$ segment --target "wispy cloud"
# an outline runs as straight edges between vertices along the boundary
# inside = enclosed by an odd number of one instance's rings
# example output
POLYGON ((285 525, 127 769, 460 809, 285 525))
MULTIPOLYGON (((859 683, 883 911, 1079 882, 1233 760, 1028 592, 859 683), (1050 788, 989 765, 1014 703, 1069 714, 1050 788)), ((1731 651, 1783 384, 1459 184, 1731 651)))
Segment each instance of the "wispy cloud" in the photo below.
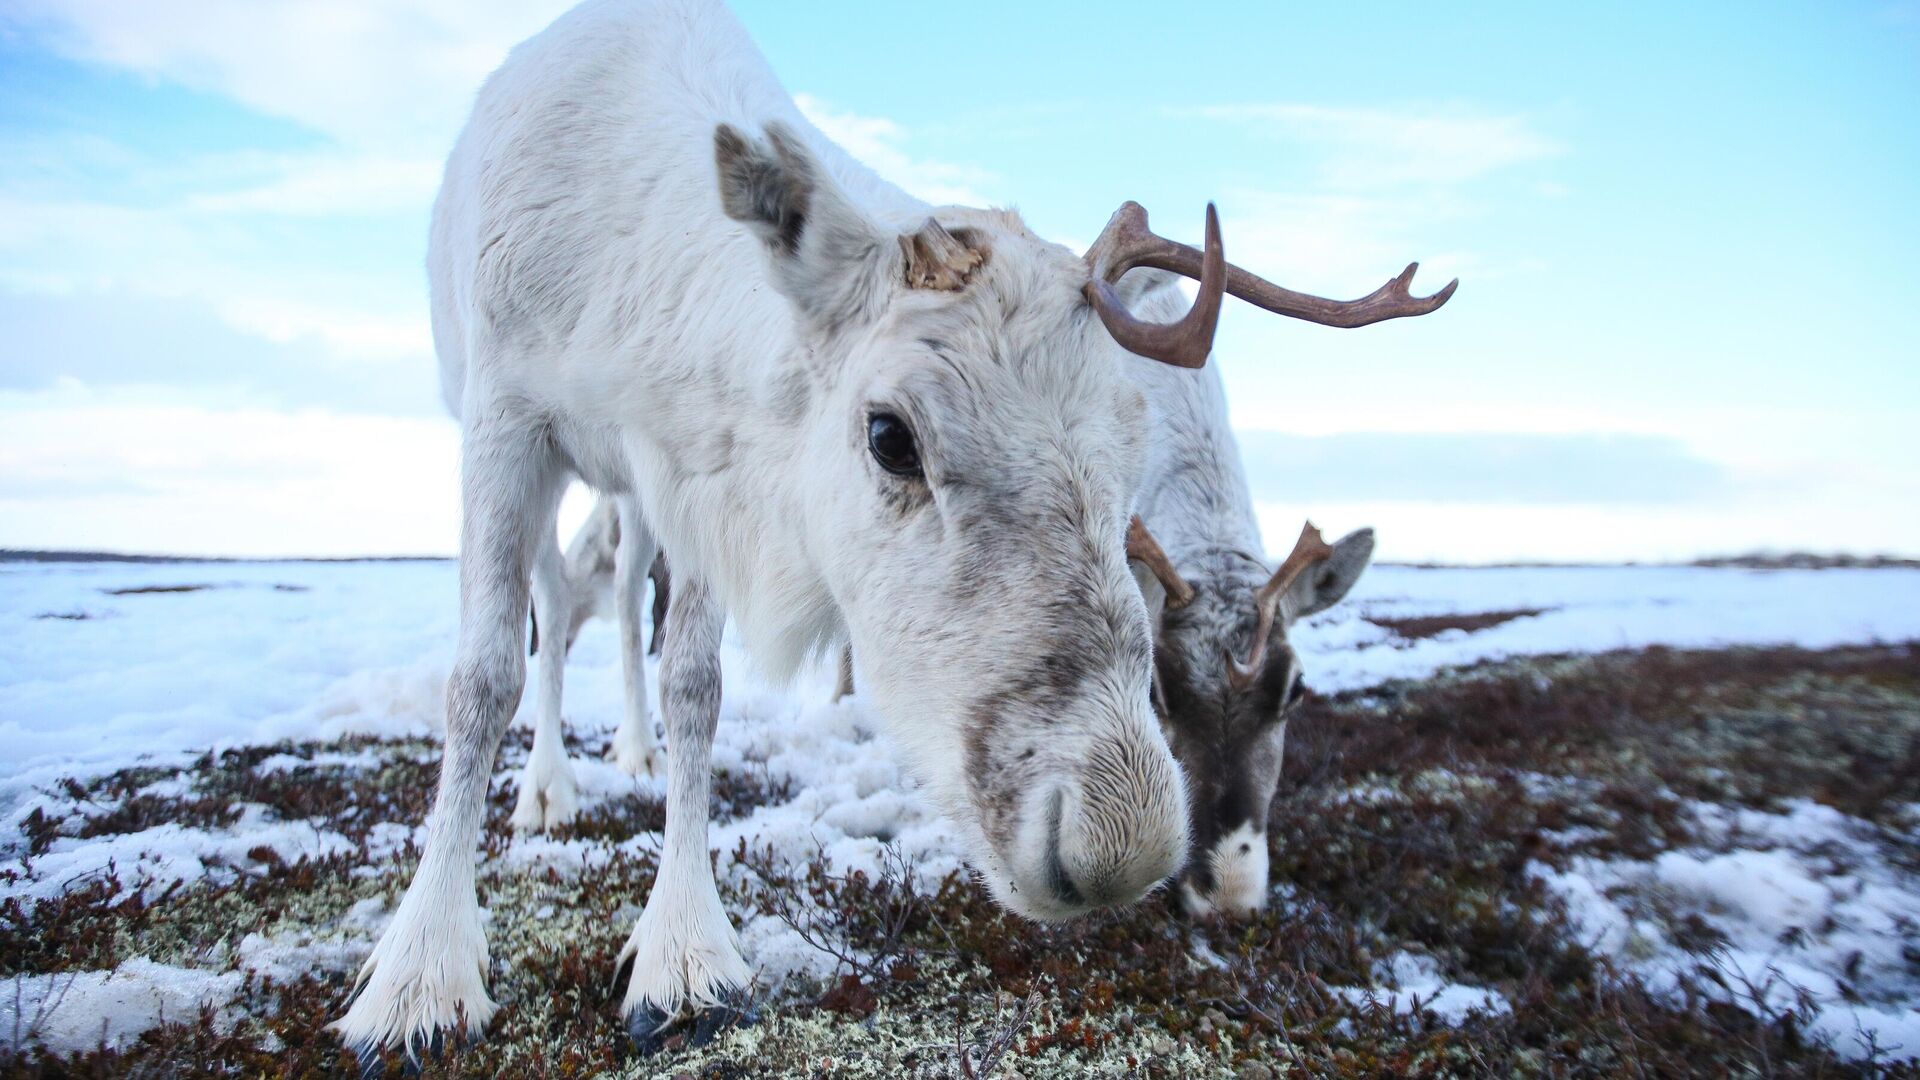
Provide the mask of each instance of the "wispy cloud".
POLYGON ((223 311, 197 297, 159 297, 115 289, 58 295, 21 296, 0 291, 0 388, 34 392, 74 385, 106 390, 137 388, 151 400, 173 396, 202 402, 225 401, 271 407, 320 407, 379 414, 439 415, 442 409, 423 318, 392 323, 353 312, 249 307, 245 301, 233 301, 233 310, 223 311))
POLYGON ((419 212, 429 205, 442 175, 442 159, 437 155, 393 156, 381 153, 328 152, 281 156, 273 165, 273 175, 261 182, 237 184, 210 177, 207 189, 186 199, 186 208, 215 213, 254 213, 304 217, 419 212))
POLYGON ((70 386, 29 396, 0 392, 0 546, 108 549, 211 554, 447 554, 457 537, 458 433, 446 418, 354 416, 315 410, 289 411, 153 401, 70 386))
POLYGON ((907 150, 908 132, 893 120, 841 110, 805 92, 796 94, 794 99, 805 117, 831 139, 884 178, 916 196, 934 204, 988 205, 992 200, 984 192, 992 189, 999 179, 992 173, 978 167, 913 156, 907 150))
MULTIPOLYGON (((92 350, 64 348, 29 357, 28 350, 71 323, 75 341, 119 339, 111 327, 182 328, 181 319, 192 323, 190 339, 204 344, 213 331, 193 321, 215 315, 231 331, 254 338, 264 370, 256 381, 271 380, 271 365, 286 356, 266 345, 313 344, 346 371, 358 364, 399 362, 431 367, 423 278, 414 257, 394 262, 381 257, 424 243, 424 215, 395 217, 407 240, 380 233, 381 253, 341 253, 339 236, 349 223, 361 220, 343 211, 297 215, 288 207, 268 211, 265 194, 232 206, 203 205, 223 197, 211 193, 160 206, 126 206, 104 201, 50 201, 0 198, 0 354, 16 370, 34 369, 72 354, 77 370, 92 350)), ((186 349, 163 333, 134 355, 136 362, 159 364, 154 348, 186 349)), ((235 353, 236 343, 221 341, 221 353, 235 353)))
POLYGON ((1236 188, 1225 195, 1233 210, 1232 259, 1258 272, 1309 290, 1339 295, 1361 295, 1377 287, 1417 256, 1423 265, 1413 290, 1425 294, 1464 274, 1481 260, 1479 256, 1466 250, 1434 250, 1425 237, 1444 233, 1448 224, 1474 212, 1464 199, 1446 191, 1388 198, 1341 194, 1279 192, 1236 188))
POLYGON ((175 0, 135 3, 113 0, 11 0, 0 17, 0 25, 71 58, 104 64, 229 97, 257 112, 294 121, 346 145, 396 147, 450 141, 481 78, 500 62, 512 45, 540 29, 571 5, 571 0, 283 0, 214 0, 189 5, 175 0))
MULTIPOLYGON (((1234 258, 1260 271, 1303 283, 1310 288, 1365 292, 1413 258, 1421 259, 1431 288, 1470 271, 1483 278, 1514 268, 1489 265, 1485 254, 1460 241, 1459 222, 1483 216, 1509 196, 1505 175, 1565 153, 1566 147, 1524 116, 1458 106, 1361 107, 1292 102, 1216 104, 1166 110, 1171 115, 1232 126, 1252 149, 1269 142, 1303 181, 1283 187, 1240 187, 1227 192, 1232 209, 1234 258)), ((1537 179, 1531 191, 1540 195, 1556 181, 1537 179)))
POLYGON ((1693 504, 1731 493, 1735 484, 1726 467, 1694 454, 1677 439, 1633 434, 1389 433, 1365 432, 1306 437, 1270 431, 1243 431, 1237 434, 1256 499, 1271 501, 1414 501, 1426 503, 1589 504, 1693 504))
POLYGON ((1328 188, 1363 190, 1412 185, 1458 185, 1504 168, 1564 153, 1564 146, 1539 132, 1525 117, 1477 112, 1463 108, 1443 109, 1422 107, 1402 110, 1330 106, 1300 103, 1259 103, 1204 106, 1180 112, 1240 124, 1255 132, 1307 146, 1321 155, 1321 180, 1328 188))

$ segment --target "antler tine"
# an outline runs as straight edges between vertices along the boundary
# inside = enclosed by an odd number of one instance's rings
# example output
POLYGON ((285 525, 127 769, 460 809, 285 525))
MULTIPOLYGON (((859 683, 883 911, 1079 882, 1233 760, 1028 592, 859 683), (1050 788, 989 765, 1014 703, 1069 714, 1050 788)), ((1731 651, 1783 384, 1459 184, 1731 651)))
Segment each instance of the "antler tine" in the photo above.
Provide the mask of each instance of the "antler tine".
POLYGON ((1304 526, 1293 550, 1268 581, 1254 592, 1257 621, 1248 659, 1244 664, 1228 653, 1228 682, 1233 689, 1243 690, 1251 686, 1264 666, 1267 641, 1285 595, 1300 575, 1311 566, 1332 556, 1333 550, 1325 541, 1317 528, 1309 520, 1304 526))
POLYGON ((1256 600, 1264 605, 1281 598, 1308 567, 1331 557, 1334 551, 1324 540, 1318 528, 1309 521, 1304 524, 1294 548, 1266 584, 1256 591, 1256 600))
POLYGON ((1130 201, 1118 209, 1086 257, 1092 271, 1084 293, 1112 336, 1123 348, 1145 357, 1185 368, 1202 368, 1208 358, 1219 317, 1227 273, 1216 208, 1209 203, 1206 216, 1206 245, 1204 253, 1157 236, 1148 229, 1145 209, 1130 201), (1200 280, 1196 301, 1186 316, 1170 324, 1148 322, 1132 316, 1111 284, 1130 268, 1181 257, 1181 251, 1191 255, 1189 276, 1200 280))
POLYGON ((1130 521, 1126 539, 1126 552, 1128 560, 1140 562, 1152 572, 1166 592, 1166 606, 1170 609, 1178 609, 1190 603, 1194 597, 1194 590, 1179 574, 1137 514, 1130 521))
POLYGON ((1418 262, 1411 264, 1399 275, 1366 296, 1353 301, 1337 301, 1294 291, 1267 281, 1236 267, 1229 269, 1228 291, 1239 298, 1275 313, 1337 328, 1354 328, 1392 319, 1428 314, 1445 304, 1455 292, 1459 283, 1457 278, 1431 296, 1415 298, 1408 289, 1418 266, 1418 262))
MULTIPOLYGON (((1458 288, 1458 278, 1427 297, 1413 297, 1409 290, 1418 265, 1417 261, 1372 293, 1356 300, 1338 301, 1287 289, 1229 263, 1226 267, 1225 292, 1274 313, 1339 328, 1354 328, 1392 319, 1428 314, 1444 305, 1458 288)), ((1191 278, 1203 276, 1205 255, 1190 246, 1155 236, 1147 227, 1146 211, 1133 201, 1120 207, 1087 258, 1095 267, 1095 281, 1114 281, 1127 269, 1139 266, 1174 272, 1191 278)))

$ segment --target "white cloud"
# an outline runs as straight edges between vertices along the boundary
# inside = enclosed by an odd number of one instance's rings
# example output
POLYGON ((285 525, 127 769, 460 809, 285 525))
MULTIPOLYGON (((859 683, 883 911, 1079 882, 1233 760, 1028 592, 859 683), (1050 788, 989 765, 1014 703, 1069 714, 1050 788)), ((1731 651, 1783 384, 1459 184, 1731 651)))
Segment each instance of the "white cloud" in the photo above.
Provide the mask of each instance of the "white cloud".
POLYGON ((149 396, 163 392, 203 404, 242 403, 283 408, 310 406, 392 415, 443 415, 436 370, 413 319, 368 322, 358 312, 303 308, 220 311, 196 297, 147 295, 121 290, 53 295, 14 295, 0 289, 0 388, 34 391, 63 383, 119 391, 138 387, 149 396), (236 329, 235 324, 257 323, 257 333, 236 329))
POLYGON ((1194 115, 1239 123, 1261 133, 1318 148, 1323 155, 1322 180, 1330 188, 1364 190, 1411 185, 1457 185, 1495 171, 1563 153, 1560 144, 1534 130, 1529 120, 1519 116, 1482 114, 1462 109, 1428 109, 1398 110, 1325 106, 1297 103, 1211 105, 1191 110, 1194 115))
POLYGON ((251 333, 275 343, 288 344, 312 336, 324 342, 338 355, 359 359, 422 359, 432 354, 431 326, 424 312, 416 316, 390 316, 350 309, 328 308, 295 301, 261 297, 231 299, 217 305, 222 318, 235 329, 251 333))
POLYGON ((259 112, 289 119, 352 146, 441 147, 451 142, 476 87, 512 45, 539 30, 572 4, 569 0, 196 0, 12 0, 0 21, 71 58, 105 64, 227 96, 259 112))
MULTIPOLYGON (((1263 142, 1285 157, 1274 162, 1278 173, 1303 172, 1307 183, 1281 188, 1243 186, 1226 194, 1223 209, 1230 207, 1229 259, 1308 291, 1353 297, 1371 291, 1416 257, 1423 265, 1416 291, 1431 291, 1456 276, 1482 280, 1518 269, 1511 256, 1498 265, 1460 242, 1460 224, 1499 210, 1494 192, 1503 171, 1560 155, 1565 149, 1523 116, 1482 112, 1466 107, 1359 108, 1300 103, 1243 103, 1167 109, 1169 115, 1224 123, 1244 138, 1241 150, 1256 160, 1263 142)), ((1565 188, 1545 177, 1534 179, 1525 194, 1539 198, 1565 196, 1565 188)))
POLYGON ((884 178, 925 201, 935 204, 989 205, 993 201, 981 191, 994 187, 998 178, 993 173, 973 166, 913 157, 903 148, 909 134, 897 123, 889 119, 840 111, 810 94, 800 93, 793 95, 800 110, 824 134, 884 178))
POLYGON ((1473 213, 1466 201, 1446 191, 1384 198, 1342 194, 1303 194, 1241 189, 1228 192, 1223 199, 1231 209, 1228 258, 1250 270, 1296 288, 1346 298, 1362 295, 1385 283, 1417 255, 1422 265, 1413 287, 1416 294, 1430 293, 1475 264, 1479 257, 1468 251, 1432 250, 1425 237, 1441 231, 1438 227, 1473 213))
POLYGON ((200 554, 271 555, 442 554, 453 552, 458 536, 458 431, 449 419, 355 416, 312 410, 221 409, 177 402, 147 402, 128 394, 99 395, 70 387, 36 394, 0 394, 0 547, 43 547, 200 554))
MULTIPOLYGON (((381 251, 339 253, 337 236, 344 220, 338 213, 307 217, 180 205, 135 207, 96 202, 11 199, 0 194, 0 293, 70 298, 121 296, 137 301, 172 301, 215 313, 232 329, 274 345, 312 339, 344 366, 398 362, 430 368, 432 352, 418 248, 424 246, 425 210, 415 224, 400 216, 406 239, 383 233, 381 251)), ((8 332, 0 357, 17 350, 29 333, 0 326, 8 332)), ((168 362, 170 342, 155 341, 148 361, 159 367, 168 362)), ((0 315, 23 312, 22 304, 0 304, 0 315)), ((114 308, 98 304, 102 319, 116 319, 114 308)))
POLYGON ((403 212, 423 213, 430 205, 442 176, 443 162, 438 156, 395 157, 379 153, 354 154, 329 151, 321 153, 283 156, 274 163, 272 177, 264 182, 236 187, 210 178, 209 187, 218 187, 189 197, 186 208, 213 213, 259 213, 298 217, 403 212))

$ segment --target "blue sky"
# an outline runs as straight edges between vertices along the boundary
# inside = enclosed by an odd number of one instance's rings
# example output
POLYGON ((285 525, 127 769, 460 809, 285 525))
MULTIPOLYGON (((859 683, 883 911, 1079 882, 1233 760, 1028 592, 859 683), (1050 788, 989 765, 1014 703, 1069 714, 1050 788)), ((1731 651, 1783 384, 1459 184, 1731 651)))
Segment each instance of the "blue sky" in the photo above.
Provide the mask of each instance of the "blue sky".
MULTIPOLYGON (((827 132, 901 184, 933 199, 1016 205, 1043 235, 1084 244, 1123 198, 1140 199, 1163 231, 1192 237, 1207 199, 1219 202, 1230 258, 1295 287, 1337 295, 1362 294, 1417 257, 1428 289, 1461 276, 1456 300, 1432 318, 1336 332, 1229 306, 1217 351, 1270 533, 1309 513, 1330 531, 1375 524, 1389 559, 1669 559, 1765 547, 1920 553, 1920 268, 1920 4, 1294 5, 1221 3, 1183 11, 1162 4, 974 3, 946 8, 743 0, 735 6, 785 82, 827 132)), ((480 77, 565 4, 404 0, 153 2, 11 0, 0 12, 0 545, 249 554, 445 553, 456 542, 456 431, 438 403, 421 273, 426 214, 444 157, 480 77)))

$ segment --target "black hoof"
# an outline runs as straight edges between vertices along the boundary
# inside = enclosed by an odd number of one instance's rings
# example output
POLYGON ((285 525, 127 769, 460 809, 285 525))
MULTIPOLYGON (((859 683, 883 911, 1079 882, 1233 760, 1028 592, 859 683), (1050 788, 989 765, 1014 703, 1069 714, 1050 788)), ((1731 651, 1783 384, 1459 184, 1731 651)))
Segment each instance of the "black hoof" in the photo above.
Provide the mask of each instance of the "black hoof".
POLYGON ((672 1035, 672 1016, 651 1005, 644 1005, 626 1018, 628 1032, 637 1053, 643 1056, 651 1056, 666 1048, 666 1043, 672 1035))
POLYGON ((450 1034, 444 1031, 435 1031, 425 1045, 411 1051, 374 1046, 362 1046, 355 1049, 361 1080, 378 1080, 389 1075, 389 1064, 398 1064, 401 1077, 417 1077, 422 1075, 424 1062, 438 1063, 445 1060, 450 1050, 459 1051, 480 1041, 479 1037, 469 1038, 462 1034, 450 1034))
POLYGON ((696 1018, 689 1045, 696 1047, 705 1045, 729 1029, 749 1027, 757 1023, 759 1019, 750 994, 743 990, 726 995, 721 1005, 702 1011, 696 1018))
POLYGON ((690 1014, 670 1015, 650 1005, 637 1010, 627 1018, 627 1028, 637 1053, 643 1056, 652 1056, 663 1051, 671 1052, 703 1046, 727 1030, 754 1025, 759 1019, 749 994, 743 990, 724 996, 722 1004, 690 1014))

